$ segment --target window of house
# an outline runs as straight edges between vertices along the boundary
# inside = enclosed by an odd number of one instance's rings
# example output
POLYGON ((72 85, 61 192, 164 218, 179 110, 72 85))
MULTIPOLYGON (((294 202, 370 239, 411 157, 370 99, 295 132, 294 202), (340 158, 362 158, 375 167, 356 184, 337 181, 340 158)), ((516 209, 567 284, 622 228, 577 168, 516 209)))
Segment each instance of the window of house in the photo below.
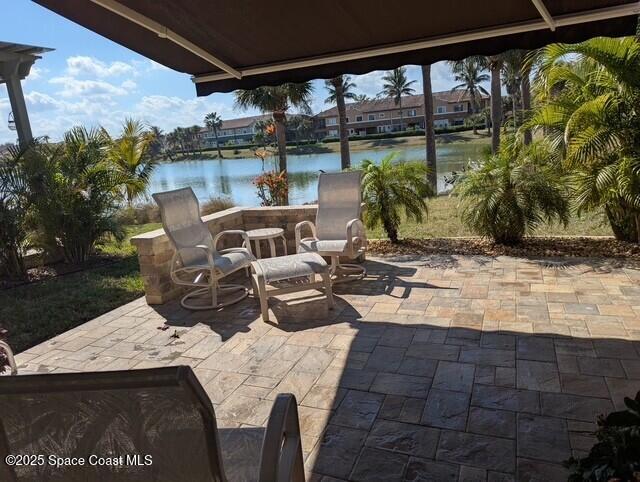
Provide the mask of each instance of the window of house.
POLYGON ((337 125, 337 118, 333 117, 331 118, 327 118, 326 124, 329 125, 337 125))
POLYGON ((328 131, 329 138, 330 137, 337 137, 338 135, 338 131, 334 129, 332 129, 328 131))
POLYGON ((457 104, 455 105, 454 106, 454 112, 463 112, 464 110, 464 106, 461 104, 457 104))
POLYGON ((368 116, 368 120, 371 121, 375 120, 375 115, 373 114, 369 114, 368 116))
POLYGON ((417 115, 416 110, 417 109, 412 109, 407 111, 407 116, 410 117, 415 117, 417 115))
POLYGON ((438 106, 437 109, 437 113, 442 114, 447 112, 446 106, 438 106))
POLYGON ((363 120, 363 116, 359 115, 361 116, 356 116, 356 122, 361 122, 363 120))
POLYGON ((354 129, 349 129, 349 134, 350 136, 354 135, 354 129))
POLYGON ((385 116, 385 114, 383 113, 379 113, 378 117, 380 118, 384 118, 385 116))

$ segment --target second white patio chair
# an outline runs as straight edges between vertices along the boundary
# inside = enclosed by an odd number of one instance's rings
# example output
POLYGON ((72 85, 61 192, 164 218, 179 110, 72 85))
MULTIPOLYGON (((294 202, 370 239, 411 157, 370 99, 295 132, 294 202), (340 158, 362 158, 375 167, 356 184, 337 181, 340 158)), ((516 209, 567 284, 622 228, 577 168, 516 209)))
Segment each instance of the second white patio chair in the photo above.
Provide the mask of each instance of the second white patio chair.
POLYGON ((184 188, 152 195, 160 209, 164 230, 174 245, 175 253, 172 257, 170 271, 172 281, 176 284, 194 288, 181 299, 181 305, 185 308, 194 310, 217 309, 237 302, 248 296, 249 291, 243 284, 221 284, 220 280, 236 271, 248 268, 254 259, 247 234, 241 230, 226 230, 218 233, 214 238, 200 216, 199 203, 191 188, 184 188), (217 245, 220 238, 226 235, 240 235, 246 243, 246 247, 240 247, 217 250, 217 245))
POLYGON ((361 170, 335 173, 322 173, 319 178, 318 187, 318 207, 315 224, 310 221, 302 221, 295 226, 296 248, 298 252, 312 252, 332 259, 330 270, 334 282, 350 281, 363 278, 366 274, 366 270, 362 265, 354 264, 340 263, 340 257, 355 259, 366 251, 367 243, 366 232, 361 219, 361 170), (310 227, 312 237, 302 237, 302 231, 304 227, 310 227))

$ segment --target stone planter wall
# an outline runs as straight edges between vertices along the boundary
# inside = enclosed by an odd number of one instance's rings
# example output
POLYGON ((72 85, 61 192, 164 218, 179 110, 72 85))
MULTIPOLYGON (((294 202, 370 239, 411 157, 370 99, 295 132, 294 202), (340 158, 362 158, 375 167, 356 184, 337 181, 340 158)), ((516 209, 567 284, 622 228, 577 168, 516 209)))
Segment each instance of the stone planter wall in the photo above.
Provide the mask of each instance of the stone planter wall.
MULTIPOLYGON (((302 206, 259 207, 251 208, 233 208, 209 215, 202 218, 214 236, 221 231, 231 229, 240 229, 247 230, 265 227, 280 227, 284 229, 287 240, 288 253, 292 255, 295 251, 295 225, 299 222, 305 220, 314 220, 317 208, 316 204, 302 206)), ((185 289, 173 284, 170 277, 170 265, 174 250, 170 241, 162 229, 134 236, 131 241, 137 249, 141 275, 144 282, 146 300, 150 304, 162 304, 179 296, 185 289)), ((218 249, 241 245, 242 241, 239 236, 230 236, 221 238, 218 249)), ((278 256, 282 254, 281 242, 277 239, 276 243, 278 256)), ((268 250, 263 243, 263 253, 268 255, 268 250)))

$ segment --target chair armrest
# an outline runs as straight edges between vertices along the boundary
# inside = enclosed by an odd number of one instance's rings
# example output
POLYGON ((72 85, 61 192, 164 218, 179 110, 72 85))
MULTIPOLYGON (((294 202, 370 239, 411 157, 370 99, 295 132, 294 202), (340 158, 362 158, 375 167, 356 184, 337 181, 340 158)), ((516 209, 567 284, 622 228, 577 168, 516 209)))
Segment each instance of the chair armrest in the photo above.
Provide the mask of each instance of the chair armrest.
POLYGON ((306 220, 300 222, 296 224, 295 229, 295 243, 297 250, 302 239, 302 230, 306 225, 310 228, 313 237, 316 238, 317 234, 315 224, 310 221, 306 220))
POLYGON ((294 395, 281 393, 277 397, 272 407, 263 441, 261 457, 259 482, 305 482, 300 430, 296 400, 294 395))
POLYGON ((354 237, 359 237, 362 241, 363 247, 367 247, 367 242, 366 231, 363 222, 359 219, 353 219, 347 223, 347 238, 350 244, 354 237), (354 228, 355 230, 355 236, 354 235, 354 228))
POLYGON ((245 230, 224 230, 216 235, 213 240, 214 251, 215 249, 217 252, 217 245, 220 238, 225 235, 240 235, 243 239, 246 248, 250 254, 253 254, 251 248, 250 240, 245 230))
POLYGON ((4 350, 7 359, 10 372, 11 375, 17 375, 18 369, 17 371, 17 366, 15 360, 12 349, 10 347, 6 342, 0 341, 0 350, 4 350))

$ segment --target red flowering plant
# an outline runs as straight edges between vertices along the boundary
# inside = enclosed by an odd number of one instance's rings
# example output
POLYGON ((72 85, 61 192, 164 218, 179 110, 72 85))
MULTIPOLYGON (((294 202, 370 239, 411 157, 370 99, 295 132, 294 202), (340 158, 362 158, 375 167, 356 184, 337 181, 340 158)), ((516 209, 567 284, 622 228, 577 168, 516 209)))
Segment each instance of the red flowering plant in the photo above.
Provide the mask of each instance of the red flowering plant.
POLYGON ((271 206, 286 205, 288 200, 288 180, 286 170, 279 173, 275 171, 270 171, 261 175, 254 179, 254 184, 257 188, 257 194, 261 201, 261 206, 271 206))

